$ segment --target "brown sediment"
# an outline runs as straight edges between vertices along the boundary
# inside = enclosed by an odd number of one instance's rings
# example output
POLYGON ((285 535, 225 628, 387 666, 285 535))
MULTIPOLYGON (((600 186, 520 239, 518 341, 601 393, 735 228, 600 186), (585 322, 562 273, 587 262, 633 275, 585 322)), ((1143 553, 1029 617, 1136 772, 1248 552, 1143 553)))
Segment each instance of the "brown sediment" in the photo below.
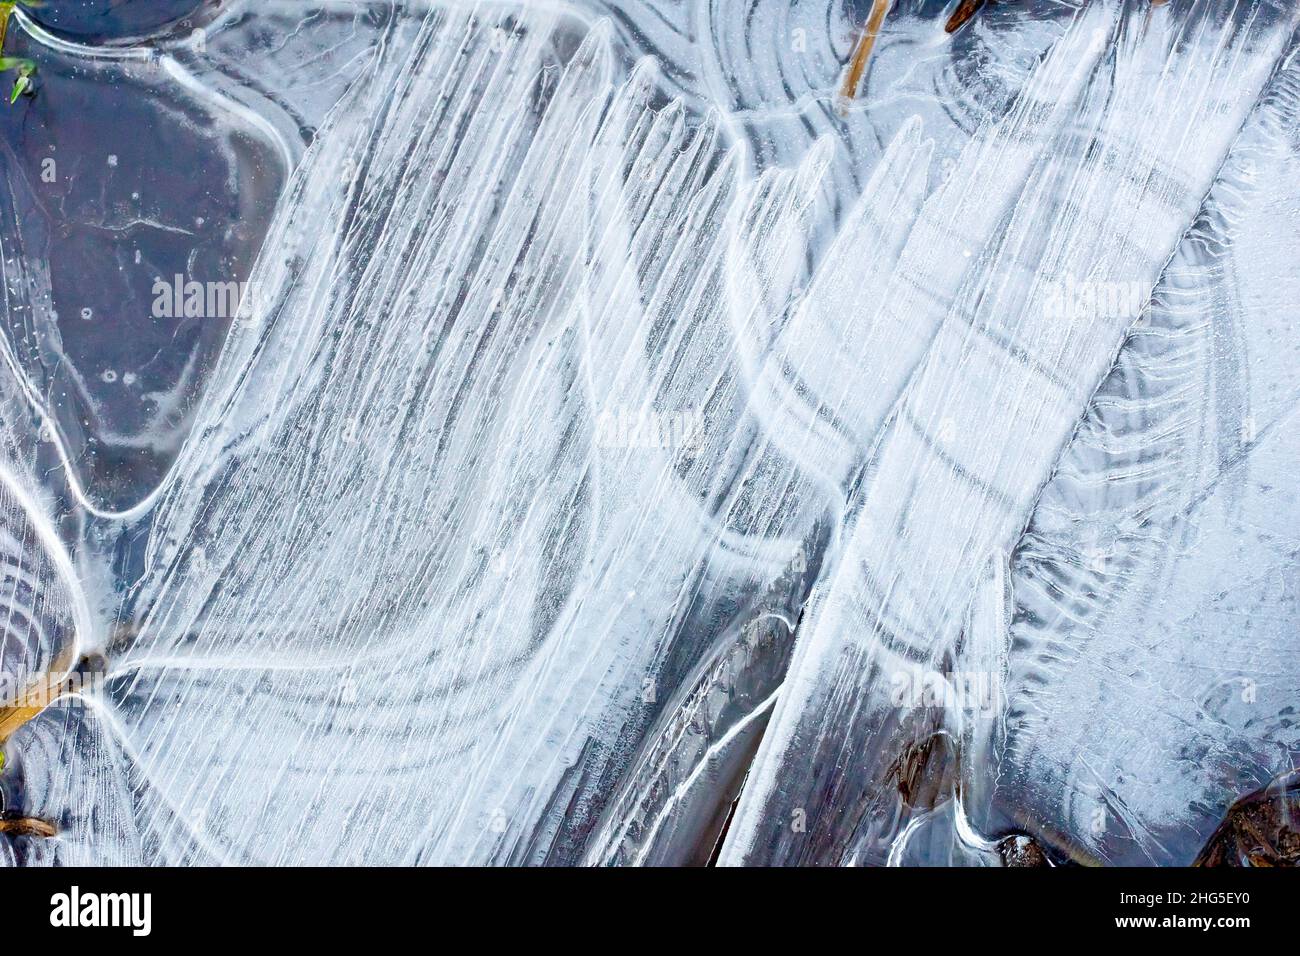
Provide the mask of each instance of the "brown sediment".
POLYGON ((895 781, 899 796, 909 809, 929 810, 935 807, 943 794, 951 788, 954 768, 954 757, 951 740, 946 733, 934 732, 922 739, 908 743, 887 770, 890 778, 895 781))
POLYGON ((1034 814, 1022 808, 1017 808, 1011 811, 1011 817, 1023 834, 1030 837, 1045 851, 1050 850, 1056 859, 1064 859, 1075 865, 1094 868, 1105 866, 1105 862, 1080 843, 1060 829, 1047 823, 1034 814))
POLYGON ((846 101, 854 98, 868 62, 882 23, 892 4, 892 0, 875 0, 850 59, 849 65, 840 92, 841 98, 846 101))
POLYGON ((955 32, 967 23, 985 4, 987 0, 962 0, 945 25, 945 31, 950 34, 955 32))
POLYGON ((1300 771, 1293 770, 1277 778, 1266 787, 1242 798, 1230 807, 1223 821, 1207 842, 1193 865, 1203 867, 1291 867, 1300 865, 1300 771))
POLYGON ((1004 838, 997 843, 996 848, 1005 868, 1032 868, 1047 867, 1051 865, 1047 855, 1038 841, 1031 836, 1023 834, 1014 834, 1004 838))
POLYGON ((57 827, 45 820, 32 817, 22 817, 6 818, 0 817, 0 833, 12 837, 29 837, 50 838, 57 835, 57 827))

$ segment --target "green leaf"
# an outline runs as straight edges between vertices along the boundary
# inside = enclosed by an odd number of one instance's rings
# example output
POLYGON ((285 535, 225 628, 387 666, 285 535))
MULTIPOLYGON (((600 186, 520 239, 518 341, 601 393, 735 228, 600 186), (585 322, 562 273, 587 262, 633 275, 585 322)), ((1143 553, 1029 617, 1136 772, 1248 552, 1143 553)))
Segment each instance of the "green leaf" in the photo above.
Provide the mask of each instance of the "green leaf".
POLYGON ((29 91, 31 84, 30 78, 28 74, 22 72, 15 81, 10 96, 10 105, 14 104, 23 93, 29 91))

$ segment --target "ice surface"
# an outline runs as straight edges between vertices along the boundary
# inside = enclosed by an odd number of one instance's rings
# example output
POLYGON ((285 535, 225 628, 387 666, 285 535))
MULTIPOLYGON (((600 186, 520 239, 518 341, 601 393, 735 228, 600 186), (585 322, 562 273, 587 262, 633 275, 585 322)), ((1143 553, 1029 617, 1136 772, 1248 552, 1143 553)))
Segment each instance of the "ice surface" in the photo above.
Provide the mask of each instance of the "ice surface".
POLYGON ((0 708, 0 811, 54 822, 57 838, 0 836, 0 861, 24 863, 999 863, 998 839, 1029 833, 1058 861, 1190 862, 1234 800, 1294 766, 1296 572, 1294 254, 1297 246, 1295 8, 1282 2, 997 5, 949 38, 943 3, 895 3, 855 100, 838 91, 868 5, 597 0, 571 4, 265 2, 131 28, 111 43, 21 15, 21 43, 42 60, 42 91, 4 116, 0 238, 6 289, 0 375, 0 543, 9 572, 0 673, 17 685, 104 670, 103 686, 43 709, 0 708), (155 280, 248 282, 229 315, 157 315, 155 280), (53 155, 66 173, 44 183, 40 162, 53 155))
POLYGON ((1297 241, 1295 129, 1300 75, 1290 63, 1273 80, 1156 291, 1151 307, 1126 342, 1040 501, 1012 567, 1017 605, 1012 633, 1011 723, 999 800, 1008 814, 1058 821, 1084 858, 1127 863, 1189 863, 1235 797, 1293 768, 1300 744, 1293 716, 1300 684, 1293 641, 1296 606, 1296 496, 1290 481, 1296 462, 1296 280, 1283 258, 1297 241))

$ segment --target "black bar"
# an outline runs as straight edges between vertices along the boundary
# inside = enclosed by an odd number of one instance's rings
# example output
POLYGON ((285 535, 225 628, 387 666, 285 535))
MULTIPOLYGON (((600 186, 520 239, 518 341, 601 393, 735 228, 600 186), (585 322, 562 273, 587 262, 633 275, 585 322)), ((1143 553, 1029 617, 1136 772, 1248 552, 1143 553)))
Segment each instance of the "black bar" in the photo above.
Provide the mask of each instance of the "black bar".
POLYGON ((1285 870, 1086 870, 698 870, 700 871, 323 869, 25 870, 0 873, 0 939, 6 952, 26 938, 111 937, 130 946, 156 942, 258 945, 279 940, 336 944, 345 939, 421 939, 433 950, 461 938, 470 944, 514 937, 534 945, 561 946, 587 939, 679 947, 772 943, 774 929, 811 939, 847 933, 856 946, 886 945, 889 938, 923 944, 946 941, 1001 945, 1018 940, 1032 945, 1104 937, 1183 940, 1192 934, 1226 943, 1250 933, 1282 934, 1292 929, 1300 880, 1285 870), (120 926, 53 926, 60 898, 70 904, 74 885, 84 912, 87 897, 102 894, 149 894, 148 935, 142 934, 144 896, 130 902, 117 895, 103 908, 109 918, 118 910, 120 926))

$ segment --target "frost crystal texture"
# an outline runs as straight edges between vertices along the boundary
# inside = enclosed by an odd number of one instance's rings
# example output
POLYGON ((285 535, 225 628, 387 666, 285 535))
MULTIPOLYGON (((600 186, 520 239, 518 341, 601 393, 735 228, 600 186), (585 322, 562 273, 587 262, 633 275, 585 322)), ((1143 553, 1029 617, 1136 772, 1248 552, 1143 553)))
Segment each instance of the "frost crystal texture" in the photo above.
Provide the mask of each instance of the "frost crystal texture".
POLYGON ((1300 367, 1300 8, 1291 2, 1092 2, 989 5, 946 34, 954 4, 605 0, 519 5, 262 1, 125 23, 126 41, 16 12, 8 42, 39 63, 39 90, 4 113, 0 226, 5 312, 0 344, 0 548, 4 552, 0 802, 0 861, 19 864, 817 864, 1192 863, 1234 805, 1300 764, 1297 570, 1300 367), (120 104, 134 120, 81 121, 96 104, 120 104))

